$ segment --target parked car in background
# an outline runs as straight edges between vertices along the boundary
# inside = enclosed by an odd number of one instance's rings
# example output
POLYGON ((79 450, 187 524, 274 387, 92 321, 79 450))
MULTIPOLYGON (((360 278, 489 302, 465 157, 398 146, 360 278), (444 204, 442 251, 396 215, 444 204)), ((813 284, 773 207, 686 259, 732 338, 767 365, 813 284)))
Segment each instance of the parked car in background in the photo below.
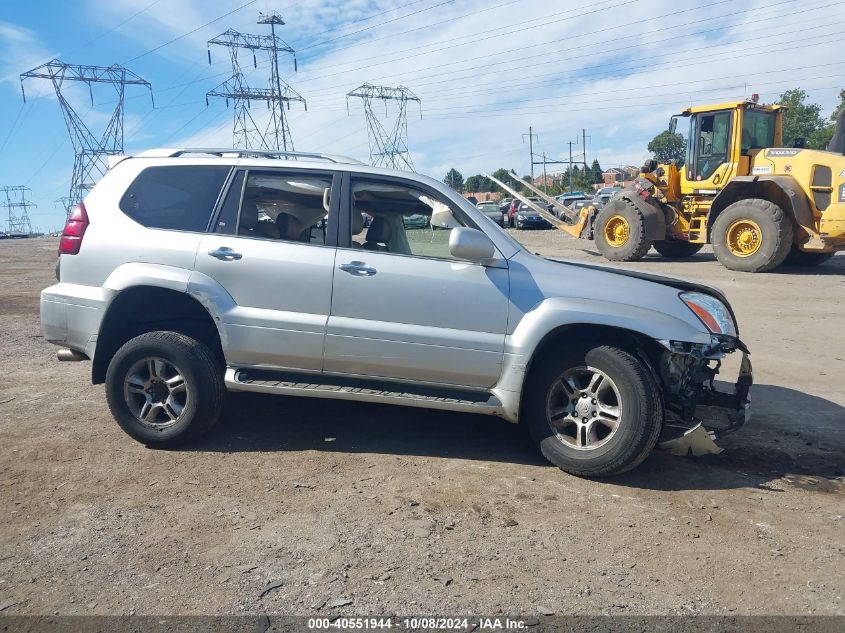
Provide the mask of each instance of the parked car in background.
POLYGON ((614 194, 622 190, 622 187, 604 187, 606 188, 599 189, 594 196, 592 201, 594 206, 599 209, 607 203, 614 194))
MULTIPOLYGON (((518 230, 529 229, 544 229, 551 228, 551 224, 544 218, 533 208, 526 204, 522 203, 517 211, 515 222, 515 226, 518 230)), ((545 206, 546 202, 537 200, 537 204, 545 206)), ((536 199, 531 199, 533 203, 536 199)))
POLYGON ((420 214, 412 214, 410 215, 403 216, 403 223, 406 228, 420 229, 421 228, 428 228, 430 219, 428 216, 420 214))
POLYGON ((481 202, 477 204, 477 208, 483 212, 489 218, 504 228, 504 223, 503 216, 500 210, 498 202, 481 202))
POLYGON ((521 203, 519 200, 513 199, 508 207, 507 216, 507 225, 512 228, 516 227, 515 226, 515 220, 517 212, 521 203))
MULTIPOLYGON (((556 200, 569 208, 574 210, 573 205, 578 202, 586 201, 587 199, 586 195, 580 192, 574 192, 561 195, 556 197, 556 200)), ((556 210, 555 213, 558 217, 563 217, 562 213, 556 210)))

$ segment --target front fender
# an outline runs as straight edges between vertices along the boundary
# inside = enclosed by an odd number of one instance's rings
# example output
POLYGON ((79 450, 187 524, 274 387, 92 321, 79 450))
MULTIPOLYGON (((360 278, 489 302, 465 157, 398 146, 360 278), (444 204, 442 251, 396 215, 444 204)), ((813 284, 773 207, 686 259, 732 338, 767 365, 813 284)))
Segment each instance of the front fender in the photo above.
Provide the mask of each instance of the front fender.
POLYGON ((692 343, 709 344, 712 336, 680 318, 658 311, 604 300, 569 298, 550 298, 543 301, 523 316, 510 335, 506 336, 502 378, 493 391, 503 403, 506 418, 515 421, 518 417, 519 403, 526 373, 530 362, 546 337, 556 331, 568 326, 586 326, 607 327, 648 337, 659 342, 674 340, 692 343))
POLYGON ((711 335, 695 327, 688 322, 664 312, 615 302, 593 299, 569 298, 550 298, 543 301, 533 310, 525 314, 510 336, 506 337, 505 348, 506 353, 519 354, 529 359, 547 334, 561 327, 573 325, 593 325, 617 328, 637 333, 655 340, 674 340, 707 344, 711 339, 711 335))

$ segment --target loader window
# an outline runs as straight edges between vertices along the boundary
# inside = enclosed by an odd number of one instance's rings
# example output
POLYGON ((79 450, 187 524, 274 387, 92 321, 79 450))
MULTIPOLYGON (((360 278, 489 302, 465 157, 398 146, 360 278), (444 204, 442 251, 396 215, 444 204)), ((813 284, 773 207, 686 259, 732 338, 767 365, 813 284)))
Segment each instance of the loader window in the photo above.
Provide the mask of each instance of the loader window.
POLYGON ((742 130, 741 151, 744 154, 753 149, 768 148, 773 146, 774 142, 776 118, 776 113, 747 109, 744 113, 742 130))
POLYGON ((728 160, 728 152, 731 112, 718 112, 718 113, 698 115, 696 160, 693 168, 695 172, 695 180, 707 180, 713 175, 717 168, 728 160))

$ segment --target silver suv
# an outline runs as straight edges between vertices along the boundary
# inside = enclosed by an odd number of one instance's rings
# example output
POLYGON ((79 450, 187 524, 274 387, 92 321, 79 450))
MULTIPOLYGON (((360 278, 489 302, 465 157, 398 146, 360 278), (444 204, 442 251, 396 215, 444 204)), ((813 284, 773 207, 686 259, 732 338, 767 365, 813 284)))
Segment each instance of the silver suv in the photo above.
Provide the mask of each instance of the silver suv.
POLYGON ((60 346, 61 360, 92 360, 92 382, 105 384, 107 402, 118 424, 132 437, 148 446, 169 447, 194 439, 217 422, 227 390, 366 401, 490 414, 525 425, 544 456, 564 470, 586 476, 612 475, 634 467, 650 453, 663 428, 692 428, 705 411, 704 422, 719 434, 734 430, 747 419, 751 370, 731 308, 722 293, 700 285, 628 271, 551 260, 528 253, 485 214, 438 181, 417 174, 373 168, 349 159, 324 155, 207 150, 150 150, 118 161, 69 217, 59 246, 58 283, 41 292, 41 322, 46 339, 60 346), (739 350, 743 356, 739 379, 731 391, 718 391, 712 383, 724 355, 739 350))

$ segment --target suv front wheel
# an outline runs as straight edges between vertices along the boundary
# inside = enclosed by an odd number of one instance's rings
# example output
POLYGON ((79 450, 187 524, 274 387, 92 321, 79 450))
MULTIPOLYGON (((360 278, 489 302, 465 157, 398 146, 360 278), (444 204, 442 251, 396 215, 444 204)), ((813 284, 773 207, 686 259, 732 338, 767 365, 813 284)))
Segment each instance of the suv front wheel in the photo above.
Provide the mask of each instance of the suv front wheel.
POLYGON ((533 440, 546 458, 564 471, 583 476, 604 476, 618 474, 633 468, 646 458, 654 447, 661 429, 663 414, 661 399, 654 379, 645 364, 622 349, 608 345, 588 346, 572 349, 559 356, 548 356, 529 378, 524 409, 525 421, 533 440))
POLYGON ((174 447, 189 441, 208 431, 217 422, 223 403, 225 390, 221 364, 205 344, 181 333, 166 331, 155 331, 142 334, 128 341, 116 352, 108 367, 105 384, 108 404, 114 418, 125 432, 136 440, 150 447, 163 448, 174 447))

